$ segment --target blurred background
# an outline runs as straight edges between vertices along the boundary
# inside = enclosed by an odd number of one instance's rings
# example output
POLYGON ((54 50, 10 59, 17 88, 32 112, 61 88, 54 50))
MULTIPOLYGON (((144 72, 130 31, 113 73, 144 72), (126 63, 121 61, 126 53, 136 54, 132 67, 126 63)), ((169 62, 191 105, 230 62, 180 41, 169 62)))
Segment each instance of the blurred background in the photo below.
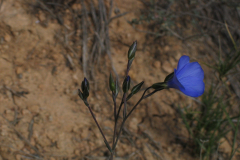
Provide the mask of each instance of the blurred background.
MULTIPOLYGON (((127 62, 127 50, 134 40, 138 41, 137 52, 129 74, 132 80, 131 87, 145 80, 143 89, 154 83, 161 82, 177 67, 177 62, 182 55, 188 55, 192 61, 199 61, 205 73, 205 94, 198 98, 187 97, 175 89, 165 90, 155 94, 142 102, 127 121, 116 150, 116 160, 128 159, 137 160, 200 160, 204 159, 223 160, 240 160, 239 148, 240 144, 240 134, 239 130, 240 114, 239 106, 240 94, 240 47, 240 0, 235 0, 0 0, 0 160, 23 160, 28 159, 71 160, 107 159, 109 153, 99 132, 87 108, 78 96, 78 90, 84 77, 90 81, 90 91, 89 102, 108 141, 112 141, 114 121, 113 112, 113 105, 108 85, 109 72, 119 79, 121 85, 124 78, 127 62)), ((129 102, 129 108, 135 104, 142 94, 138 93, 129 102)), ((121 101, 121 92, 116 102, 121 101)))

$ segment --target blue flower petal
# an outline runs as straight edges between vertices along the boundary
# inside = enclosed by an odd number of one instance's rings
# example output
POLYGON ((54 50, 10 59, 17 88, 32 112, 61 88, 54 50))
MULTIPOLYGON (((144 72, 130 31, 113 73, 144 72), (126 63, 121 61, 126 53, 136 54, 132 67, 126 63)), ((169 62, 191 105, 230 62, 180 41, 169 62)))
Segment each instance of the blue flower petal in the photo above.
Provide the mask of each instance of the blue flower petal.
POLYGON ((187 95, 192 97, 196 97, 200 96, 204 93, 205 85, 202 79, 201 79, 197 77, 185 77, 178 81, 184 86, 184 89, 180 89, 183 93, 187 95))
POLYGON ((168 81, 167 84, 169 88, 173 88, 177 89, 181 91, 185 94, 192 97, 196 97, 200 96, 204 93, 205 85, 203 81, 204 77, 204 72, 198 62, 194 62, 190 63, 189 60, 191 59, 187 56, 182 56, 179 61, 178 64, 177 71, 175 68, 173 78, 168 81))
POLYGON ((204 72, 201 67, 199 63, 197 62, 191 62, 193 63, 189 63, 184 66, 180 71, 178 69, 176 73, 179 80, 186 77, 197 77, 202 80, 204 79, 204 72))
POLYGON ((186 89, 184 87, 179 81, 176 75, 176 71, 178 70, 174 69, 174 77, 170 80, 168 82, 168 86, 169 88, 173 88, 181 90, 182 89, 186 89))
POLYGON ((190 59, 189 56, 184 56, 186 55, 182 56, 179 60, 178 64, 177 71, 180 71, 185 65, 189 63, 190 59))

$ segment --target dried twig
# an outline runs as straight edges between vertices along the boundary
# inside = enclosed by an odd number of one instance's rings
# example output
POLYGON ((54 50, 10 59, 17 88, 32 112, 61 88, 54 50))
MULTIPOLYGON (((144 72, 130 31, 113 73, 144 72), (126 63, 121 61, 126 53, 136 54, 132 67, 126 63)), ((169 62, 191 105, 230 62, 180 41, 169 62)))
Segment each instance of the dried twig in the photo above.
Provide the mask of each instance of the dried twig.
POLYGON ((124 12, 122 13, 121 13, 113 17, 110 17, 109 22, 107 23, 109 23, 113 20, 118 18, 124 16, 130 12, 124 12))
POLYGON ((5 118, 5 116, 3 116, 0 112, 0 115, 3 119, 7 121, 9 126, 12 128, 17 135, 20 140, 21 140, 32 149, 35 151, 38 156, 43 157, 43 156, 36 147, 35 147, 31 144, 29 140, 27 140, 24 136, 23 137, 21 133, 17 131, 12 123, 5 118))

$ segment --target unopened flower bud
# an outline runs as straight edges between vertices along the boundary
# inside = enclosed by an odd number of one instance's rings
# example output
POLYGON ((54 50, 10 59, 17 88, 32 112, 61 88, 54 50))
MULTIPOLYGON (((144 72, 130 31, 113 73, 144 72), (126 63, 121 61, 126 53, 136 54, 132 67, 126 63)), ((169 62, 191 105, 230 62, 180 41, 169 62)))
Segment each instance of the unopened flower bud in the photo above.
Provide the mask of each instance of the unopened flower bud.
POLYGON ((82 80, 82 85, 81 86, 83 94, 82 94, 84 99, 88 99, 87 98, 89 95, 89 83, 87 79, 85 77, 83 81, 82 80))
POLYGON ((130 76, 127 76, 124 81, 123 84, 122 88, 124 93, 125 93, 129 90, 130 86, 131 79, 130 76))
POLYGON ((115 83, 111 73, 110 72, 109 83, 109 87, 112 92, 115 92, 115 83))
POLYGON ((133 60, 135 58, 135 54, 137 46, 137 41, 134 41, 132 45, 130 47, 128 53, 128 60, 133 60))
POLYGON ((141 88, 144 82, 143 80, 142 82, 133 87, 131 91, 132 94, 136 94, 141 88))
POLYGON ((79 88, 78 90, 78 94, 81 99, 84 100, 83 95, 83 94, 79 88))

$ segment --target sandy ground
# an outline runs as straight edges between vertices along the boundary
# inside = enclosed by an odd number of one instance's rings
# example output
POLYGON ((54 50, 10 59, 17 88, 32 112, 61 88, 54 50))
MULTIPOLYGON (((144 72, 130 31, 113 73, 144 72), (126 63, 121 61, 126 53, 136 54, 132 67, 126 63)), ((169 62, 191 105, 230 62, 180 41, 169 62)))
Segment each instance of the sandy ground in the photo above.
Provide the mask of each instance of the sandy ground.
MULTIPOLYGON (((41 156, 45 159, 81 159, 87 156, 93 159, 104 159, 108 154, 101 136, 87 108, 77 95, 77 91, 84 77, 82 70, 82 65, 77 62, 74 58, 75 68, 71 70, 66 64, 65 52, 73 55, 71 51, 67 51, 56 38, 56 34, 62 27, 55 21, 49 21, 46 28, 39 22, 46 17, 40 14, 38 16, 31 14, 25 2, 20 0, 8 0, 3 2, 0 12, 0 111, 0 159, 5 160, 33 158, 37 159, 41 156)), ((124 135, 121 139, 117 148, 116 155, 128 159, 143 159, 152 160, 156 159, 173 160, 200 159, 191 156, 187 143, 188 133, 177 113, 177 107, 180 102, 186 105, 194 103, 192 99, 185 96, 175 90, 167 90, 158 93, 148 99, 143 101, 126 123, 124 135)), ((127 21, 139 16, 138 10, 143 5, 137 0, 116 0, 113 5, 122 12, 130 12, 125 16, 115 19, 109 24, 109 29, 111 44, 112 60, 122 82, 126 68, 128 47, 133 41, 138 40, 138 49, 130 73, 134 85, 144 80, 144 87, 161 81, 176 68, 178 59, 183 55, 188 55, 203 62, 206 55, 199 55, 198 51, 203 49, 193 41, 184 43, 175 37, 166 36, 161 39, 161 43, 157 44, 143 32, 136 31, 127 21), (153 45, 147 45, 149 41, 153 45)), ((110 62, 107 56, 103 56, 101 63, 107 63, 100 66, 102 71, 97 74, 97 88, 92 87, 89 98, 89 102, 107 138, 111 142, 113 126, 113 108, 110 93, 107 89, 107 77, 110 71, 108 70, 110 62)), ((129 104, 133 105, 139 98, 140 94, 132 99, 129 104)), ((228 152, 229 148, 228 143, 221 150, 228 152)), ((80 48, 76 54, 82 55, 80 48)), ((147 29, 139 26, 141 30, 147 29)), ((94 86, 92 80, 90 86, 94 86)))

